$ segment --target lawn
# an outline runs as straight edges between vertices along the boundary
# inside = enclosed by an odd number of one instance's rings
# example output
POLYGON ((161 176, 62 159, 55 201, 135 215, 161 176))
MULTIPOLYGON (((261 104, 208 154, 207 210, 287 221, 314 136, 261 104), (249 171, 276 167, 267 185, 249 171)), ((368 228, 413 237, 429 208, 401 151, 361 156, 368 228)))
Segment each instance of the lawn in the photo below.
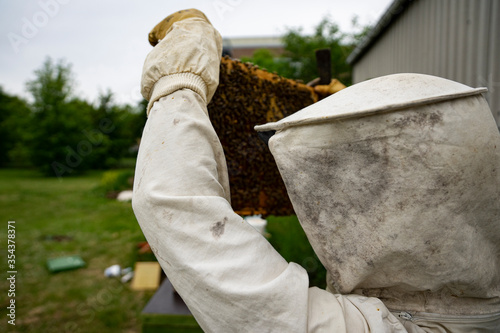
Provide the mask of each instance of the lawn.
POLYGON ((35 172, 24 170, 0 170, 0 208, 1 224, 0 231, 1 257, 0 261, 3 272, 7 271, 7 253, 5 244, 7 240, 7 221, 14 220, 16 229, 16 264, 17 274, 15 298, 16 302, 16 327, 7 324, 6 308, 8 303, 6 278, 2 279, 0 284, 2 293, 0 332, 140 332, 139 314, 151 296, 153 292, 136 292, 117 280, 106 278, 103 273, 106 267, 116 264, 126 267, 133 265, 135 258, 135 245, 144 238, 135 218, 130 204, 107 199, 94 190, 101 177, 102 172, 93 172, 88 175, 60 180, 42 177, 35 172), (88 265, 83 269, 52 274, 46 268, 46 259, 73 254, 80 255, 88 265))
MULTIPOLYGON (((9 304, 7 279, 2 278, 0 284, 2 292, 0 332, 140 332, 140 313, 154 292, 133 292, 128 286, 115 279, 106 278, 103 273, 105 268, 114 264, 124 267, 133 266, 137 258, 135 245, 144 239, 129 203, 123 203, 108 199, 100 192, 95 190, 102 177, 103 172, 92 172, 83 176, 60 179, 43 177, 34 171, 22 170, 0 169, 0 235, 1 253, 0 264, 5 277, 7 273, 7 221, 15 221, 15 249, 17 274, 15 295, 16 313, 15 327, 7 323, 6 308, 9 304), (86 262, 86 268, 52 274, 46 269, 46 259, 65 255, 80 255, 86 262)), ((325 272, 309 245, 296 217, 272 217, 268 218, 269 240, 286 259, 301 264, 309 273, 312 285, 324 286, 325 272)))

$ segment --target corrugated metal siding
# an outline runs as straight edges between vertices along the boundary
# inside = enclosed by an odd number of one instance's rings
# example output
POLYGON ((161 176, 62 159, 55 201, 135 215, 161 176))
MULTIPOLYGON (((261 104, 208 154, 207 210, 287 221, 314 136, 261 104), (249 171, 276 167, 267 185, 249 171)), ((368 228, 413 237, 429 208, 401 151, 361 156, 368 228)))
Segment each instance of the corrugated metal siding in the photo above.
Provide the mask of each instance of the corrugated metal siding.
POLYGON ((405 72, 414 72, 434 75, 454 80, 473 87, 488 87, 489 91, 486 95, 496 121, 500 125, 500 0, 414 0, 354 65, 353 78, 355 83, 383 75, 405 72))

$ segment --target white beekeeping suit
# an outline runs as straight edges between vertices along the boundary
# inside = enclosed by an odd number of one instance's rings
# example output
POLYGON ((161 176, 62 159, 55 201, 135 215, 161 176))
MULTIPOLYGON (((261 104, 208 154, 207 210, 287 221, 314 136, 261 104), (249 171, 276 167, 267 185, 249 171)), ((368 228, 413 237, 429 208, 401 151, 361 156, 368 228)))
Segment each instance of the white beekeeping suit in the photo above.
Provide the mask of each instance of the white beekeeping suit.
MULTIPOLYGON (((498 296, 498 246, 494 250, 489 242, 483 252, 473 252, 479 256, 489 254, 490 268, 484 268, 481 264, 470 263, 479 275, 466 274, 468 284, 477 276, 479 302, 472 304, 473 311, 447 309, 440 299, 431 297, 431 309, 443 310, 434 314, 426 314, 425 295, 419 288, 460 287, 447 280, 451 275, 437 278, 437 286, 431 281, 419 281, 434 276, 431 270, 415 279, 397 272, 407 269, 412 273, 429 269, 416 253, 411 257, 412 264, 408 265, 385 247, 391 246, 384 240, 396 233, 391 219, 380 222, 383 228, 344 234, 338 222, 342 214, 346 215, 345 226, 358 218, 363 226, 367 224, 360 211, 331 213, 346 208, 346 199, 329 200, 324 196, 314 197, 317 208, 310 218, 304 216, 312 207, 310 203, 297 203, 311 193, 310 188, 298 179, 314 181, 301 175, 307 170, 293 170, 289 154, 279 155, 279 146, 286 152, 292 150, 295 144, 282 124, 269 124, 267 129, 278 129, 277 133, 269 143, 283 175, 295 209, 315 249, 330 273, 329 291, 308 287, 308 276, 304 269, 295 263, 287 263, 262 236, 231 209, 227 172, 222 148, 208 116, 207 105, 217 88, 222 47, 220 35, 199 11, 190 10, 191 17, 170 16, 166 35, 145 60, 142 84, 143 95, 150 101, 148 108, 149 117, 143 133, 136 169, 133 204, 134 210, 141 227, 161 266, 203 329, 208 332, 448 332, 470 332, 472 327, 484 327, 489 333, 499 329, 500 315, 498 296), (386 296, 393 314, 380 299, 386 296), (318 235, 322 227, 330 239, 318 235), (407 303, 401 296, 415 296, 407 303), (323 201, 336 202, 336 207, 323 201), (383 258, 372 254, 381 252, 383 258), (409 279, 407 284, 398 278, 409 279), (314 216, 316 223, 309 224, 314 216), (356 238, 341 239, 336 236, 356 238)), ((310 143, 319 147, 330 139, 324 130, 310 143)), ((449 251, 457 239, 448 239, 445 247, 431 243, 438 250, 449 251)), ((320 150, 305 150, 311 158, 321 161, 320 150)), ((490 241, 498 240, 499 231, 490 225, 490 241)), ((398 238, 407 242, 411 237, 399 229, 398 238)), ((452 307, 449 298, 455 296, 454 289, 443 298, 452 307)), ((308 141, 306 132, 299 132, 306 146, 308 141)), ((364 180, 374 174, 361 174, 364 180)), ((442 272, 434 267, 436 276, 442 272)), ((327 98, 322 105, 330 105, 327 98)), ((498 172, 492 180, 498 181, 498 172)), ((496 220, 498 226, 498 204, 496 220)))

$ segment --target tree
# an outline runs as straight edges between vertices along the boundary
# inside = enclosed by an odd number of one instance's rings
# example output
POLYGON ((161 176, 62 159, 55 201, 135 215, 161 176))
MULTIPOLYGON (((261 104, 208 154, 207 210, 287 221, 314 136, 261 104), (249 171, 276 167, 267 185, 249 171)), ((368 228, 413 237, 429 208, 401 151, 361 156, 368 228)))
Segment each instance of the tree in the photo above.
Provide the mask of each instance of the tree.
POLYGON ((313 35, 305 35, 302 28, 289 28, 283 38, 285 51, 283 55, 279 57, 275 57, 267 50, 257 50, 251 58, 244 58, 241 60, 252 62, 272 72, 276 72, 282 76, 294 79, 298 79, 308 82, 319 76, 318 73, 315 55, 315 50, 320 49, 328 48, 331 52, 332 76, 341 80, 344 84, 348 85, 352 83, 351 68, 346 59, 370 28, 366 27, 360 27, 355 16, 352 21, 355 32, 347 33, 342 33, 337 25, 330 18, 326 17, 315 27, 313 35))
POLYGON ((33 164, 41 170, 44 174, 59 177, 84 171, 90 166, 87 156, 92 151, 86 143, 82 129, 91 127, 91 121, 89 112, 91 108, 86 102, 72 98, 73 79, 70 65, 61 60, 56 63, 47 58, 40 69, 35 71, 35 78, 27 83, 27 88, 33 97, 34 125, 31 143, 31 156, 33 164))
POLYGON ((142 134, 142 130, 146 121, 145 103, 141 102, 136 109, 129 105, 118 105, 114 104, 112 91, 108 91, 99 95, 97 104, 92 119, 93 126, 100 129, 103 135, 103 142, 92 157, 92 168, 107 168, 116 166, 120 159, 124 157, 135 157, 135 151, 131 150, 137 143, 142 134))
POLYGON ((21 158, 28 159, 46 175, 60 177, 82 173, 89 168, 100 169, 116 167, 123 157, 135 157, 135 152, 132 148, 136 146, 146 120, 144 100, 137 107, 114 104, 112 91, 101 93, 95 106, 73 94, 73 77, 70 65, 61 60, 56 62, 48 57, 39 69, 35 70, 35 77, 27 83, 27 89, 33 97, 33 102, 29 105, 19 98, 7 95, 0 88, 0 166, 10 162, 15 162, 21 158))
POLYGON ((3 91, 2 87, 0 87, 0 166, 5 166, 9 164, 13 164, 17 166, 25 166, 29 164, 29 156, 28 143, 31 132, 31 123, 32 114, 27 102, 18 97, 9 95, 3 91))
POLYGON ((296 71, 290 63, 290 59, 285 57, 276 57, 270 50, 266 49, 258 49, 253 53, 252 57, 243 57, 241 60, 244 62, 250 62, 258 65, 260 68, 265 69, 270 72, 277 73, 283 77, 292 78, 296 78, 296 71))

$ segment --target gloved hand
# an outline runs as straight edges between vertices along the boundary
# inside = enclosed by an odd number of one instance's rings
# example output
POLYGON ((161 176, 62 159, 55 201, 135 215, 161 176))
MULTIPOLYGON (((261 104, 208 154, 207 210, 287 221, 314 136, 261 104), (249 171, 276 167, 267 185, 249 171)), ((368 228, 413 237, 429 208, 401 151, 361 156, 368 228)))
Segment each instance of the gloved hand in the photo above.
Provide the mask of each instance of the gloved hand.
POLYGON ((219 33, 211 24, 202 12, 195 9, 190 9, 177 12, 169 16, 157 25, 149 34, 150 44, 162 39, 147 56, 144 64, 141 85, 141 92, 144 98, 149 100, 147 111, 148 115, 151 108, 156 101, 163 97, 168 95, 177 90, 185 88, 191 89, 200 95, 208 105, 218 85, 220 63, 222 51, 222 39, 219 33))
POLYGON ((196 9, 187 9, 185 10, 181 10, 168 16, 155 26, 148 35, 149 41, 152 46, 156 46, 165 36, 171 27, 174 23, 188 18, 195 17, 201 18, 210 23, 204 13, 196 9))
POLYGON ((318 85, 314 86, 314 90, 319 94, 328 96, 337 92, 345 88, 346 88, 346 86, 336 79, 332 79, 329 85, 318 85))

